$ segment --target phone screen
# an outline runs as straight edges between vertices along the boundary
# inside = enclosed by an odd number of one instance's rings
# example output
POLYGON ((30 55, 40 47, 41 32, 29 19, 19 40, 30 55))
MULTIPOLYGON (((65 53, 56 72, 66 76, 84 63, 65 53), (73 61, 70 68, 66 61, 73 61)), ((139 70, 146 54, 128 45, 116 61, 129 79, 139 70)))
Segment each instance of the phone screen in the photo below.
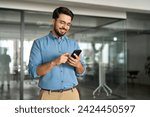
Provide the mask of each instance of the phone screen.
POLYGON ((71 57, 75 58, 74 54, 77 54, 75 55, 79 56, 82 50, 74 50, 72 54, 71 53, 71 57))

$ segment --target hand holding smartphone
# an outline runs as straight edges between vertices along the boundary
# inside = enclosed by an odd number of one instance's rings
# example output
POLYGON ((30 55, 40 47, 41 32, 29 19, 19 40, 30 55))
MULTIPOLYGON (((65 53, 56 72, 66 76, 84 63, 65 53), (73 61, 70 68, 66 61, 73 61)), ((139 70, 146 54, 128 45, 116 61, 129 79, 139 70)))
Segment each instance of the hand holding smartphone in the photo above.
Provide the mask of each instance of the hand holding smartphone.
POLYGON ((74 55, 75 53, 78 57, 82 51, 83 50, 74 50, 72 54, 71 53, 71 58, 72 56, 75 60, 76 57, 74 55))

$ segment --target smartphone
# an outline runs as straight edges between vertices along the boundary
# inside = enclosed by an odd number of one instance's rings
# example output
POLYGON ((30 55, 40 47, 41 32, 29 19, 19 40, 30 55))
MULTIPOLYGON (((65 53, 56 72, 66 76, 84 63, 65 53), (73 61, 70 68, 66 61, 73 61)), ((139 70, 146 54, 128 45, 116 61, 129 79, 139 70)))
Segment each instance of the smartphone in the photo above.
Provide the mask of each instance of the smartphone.
POLYGON ((72 54, 71 53, 71 57, 75 58, 74 54, 76 54, 78 57, 82 51, 83 50, 74 50, 72 54))

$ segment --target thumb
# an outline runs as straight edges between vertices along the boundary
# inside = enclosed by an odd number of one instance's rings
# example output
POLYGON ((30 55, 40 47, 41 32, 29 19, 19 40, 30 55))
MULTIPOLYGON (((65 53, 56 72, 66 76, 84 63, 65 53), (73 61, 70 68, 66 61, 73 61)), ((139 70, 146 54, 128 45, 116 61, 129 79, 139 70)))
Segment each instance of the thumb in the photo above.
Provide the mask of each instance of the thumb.
POLYGON ((69 56, 69 53, 64 53, 65 56, 69 56))

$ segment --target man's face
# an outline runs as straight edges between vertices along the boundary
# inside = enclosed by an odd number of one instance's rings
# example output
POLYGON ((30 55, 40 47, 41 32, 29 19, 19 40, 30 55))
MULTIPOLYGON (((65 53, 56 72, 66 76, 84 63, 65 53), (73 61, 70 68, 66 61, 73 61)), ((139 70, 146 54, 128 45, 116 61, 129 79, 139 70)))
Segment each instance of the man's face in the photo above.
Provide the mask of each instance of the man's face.
POLYGON ((60 14, 58 19, 53 19, 53 33, 58 37, 65 35, 67 31, 68 32, 69 31, 71 24, 71 17, 67 15, 63 14, 60 14))

